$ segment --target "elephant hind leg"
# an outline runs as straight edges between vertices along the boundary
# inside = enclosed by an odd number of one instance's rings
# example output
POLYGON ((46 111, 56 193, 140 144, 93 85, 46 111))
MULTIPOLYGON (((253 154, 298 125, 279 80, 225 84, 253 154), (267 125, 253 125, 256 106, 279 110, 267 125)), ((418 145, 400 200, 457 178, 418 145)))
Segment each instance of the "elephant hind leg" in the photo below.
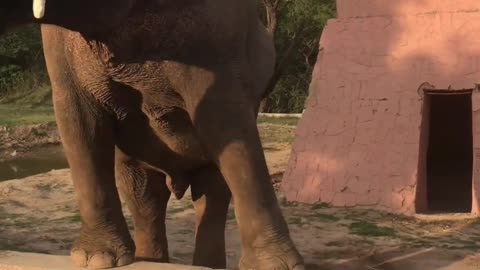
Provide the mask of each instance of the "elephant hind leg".
MULTIPOLYGON (((249 84, 245 84, 238 76, 237 70, 242 68, 227 67, 222 71, 218 70, 217 80, 214 85, 210 87, 201 100, 194 108, 192 115, 200 139, 211 154, 231 191, 234 204, 235 214, 241 235, 243 252, 239 269, 274 270, 295 270, 304 269, 304 260, 291 239, 289 229, 277 200, 271 181, 256 122, 255 103, 247 93, 249 84)), ((248 82, 248 77, 243 79, 248 82)))
POLYGON ((195 248, 193 262, 194 265, 208 267, 216 269, 220 268, 222 269, 226 268, 225 233, 225 226, 231 195, 223 177, 216 166, 208 166, 195 172, 191 179, 191 189, 196 215, 196 225, 195 248))
POLYGON ((120 193, 124 199, 132 215, 134 224, 134 238, 136 249, 135 256, 137 260, 169 263, 168 244, 166 234, 165 218, 166 214, 166 208, 171 194, 167 187, 164 174, 153 170, 142 167, 137 161, 126 156, 117 148, 115 170, 117 183, 120 193))

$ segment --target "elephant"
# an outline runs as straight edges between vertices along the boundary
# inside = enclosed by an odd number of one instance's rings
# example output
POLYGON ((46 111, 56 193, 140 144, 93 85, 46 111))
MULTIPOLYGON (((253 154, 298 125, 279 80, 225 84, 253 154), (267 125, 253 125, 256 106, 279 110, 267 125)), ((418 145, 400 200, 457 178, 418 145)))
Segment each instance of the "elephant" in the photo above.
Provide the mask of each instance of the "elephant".
POLYGON ((72 245, 70 256, 76 266, 100 269, 124 266, 137 260, 169 262, 167 236, 165 222, 167 204, 172 194, 179 200, 190 189, 195 210, 195 243, 193 264, 213 268, 226 268, 225 229, 228 207, 232 203, 241 235, 242 255, 238 263, 240 269, 296 270, 305 269, 304 260, 293 241, 271 182, 256 122, 260 103, 275 65, 275 51, 272 38, 258 18, 256 0, 86 0, 80 1, 58 0, 3 0, 0 4, 0 33, 15 31, 15 26, 32 23, 40 24, 46 65, 51 84, 54 113, 63 147, 71 172, 82 223, 78 238, 72 245), (122 211, 122 197, 133 217, 134 230, 131 235, 122 211))

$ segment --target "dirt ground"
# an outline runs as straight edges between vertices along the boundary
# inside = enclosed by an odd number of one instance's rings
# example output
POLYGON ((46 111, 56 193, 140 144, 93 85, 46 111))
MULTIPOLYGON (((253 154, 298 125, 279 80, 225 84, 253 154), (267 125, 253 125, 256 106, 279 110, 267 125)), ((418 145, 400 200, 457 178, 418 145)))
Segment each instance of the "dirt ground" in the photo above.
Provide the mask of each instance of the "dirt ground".
MULTIPOLYGON (((331 208, 325 205, 304 205, 287 203, 279 191, 278 197, 291 231, 292 237, 305 258, 310 270, 338 269, 397 270, 469 270, 480 269, 480 220, 476 219, 449 221, 425 221, 364 209, 349 209, 331 208)), ((79 229, 80 219, 76 204, 74 191, 70 181, 69 170, 65 169, 15 180, 0 183, 0 249, 57 254, 68 254, 69 248, 79 229)), ((169 205, 167 225, 171 258, 174 263, 190 264, 193 250, 194 230, 193 210, 190 195, 179 201, 172 198, 169 205)), ((294 131, 291 127, 280 127, 273 125, 262 125, 261 131, 268 163, 274 182, 278 183, 287 164, 294 131)), ((240 239, 233 212, 230 211, 226 233, 227 243, 228 269, 235 269, 240 255, 240 239)), ((126 218, 131 223, 130 215, 124 206, 126 218)))

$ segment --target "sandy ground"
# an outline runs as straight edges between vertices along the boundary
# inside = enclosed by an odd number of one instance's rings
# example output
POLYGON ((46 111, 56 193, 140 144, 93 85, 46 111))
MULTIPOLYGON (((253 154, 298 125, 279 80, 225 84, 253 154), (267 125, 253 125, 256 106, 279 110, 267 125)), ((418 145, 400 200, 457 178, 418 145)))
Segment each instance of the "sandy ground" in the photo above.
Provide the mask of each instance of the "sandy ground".
MULTIPOLYGON (((420 221, 415 219, 362 209, 346 209, 332 208, 322 205, 309 206, 287 203, 279 191, 278 196, 285 216, 289 224, 292 236, 311 270, 335 269, 412 270, 469 270, 480 269, 480 256, 474 254, 480 251, 480 220, 434 221, 420 221)), ((0 183, 0 249, 57 254, 68 254, 70 245, 79 231, 80 221, 68 168, 17 180, 0 183)), ((193 212, 190 195, 179 201, 172 198, 168 212, 167 225, 171 258, 174 263, 190 264, 193 248, 194 233, 193 212)), ((290 152, 290 142, 293 130, 284 131, 279 139, 271 140, 265 139, 264 144, 270 172, 278 182, 285 168, 290 152)), ((240 255, 240 240, 233 212, 230 211, 226 234, 227 244, 228 268, 235 269, 240 255)), ((267 127, 261 130, 262 136, 268 138, 276 131, 267 127)), ((124 206, 126 217, 131 225, 130 215, 124 206)))

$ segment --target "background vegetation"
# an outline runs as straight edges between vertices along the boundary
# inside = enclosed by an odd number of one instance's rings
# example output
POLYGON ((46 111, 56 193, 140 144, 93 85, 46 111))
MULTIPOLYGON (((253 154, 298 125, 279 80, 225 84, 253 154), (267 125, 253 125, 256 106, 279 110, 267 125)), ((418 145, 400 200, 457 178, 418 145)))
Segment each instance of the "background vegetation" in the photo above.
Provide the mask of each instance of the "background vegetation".
MULTIPOLYGON (((270 95, 262 103, 262 112, 301 112, 307 95, 312 71, 318 52, 318 43, 321 32, 327 20, 335 16, 335 0, 259 0, 259 14, 270 32, 274 37, 277 54, 277 63, 275 73, 269 86, 270 95)), ((50 88, 44 62, 39 27, 35 25, 28 25, 1 37, 0 42, 0 103, 6 104, 22 104, 29 107, 50 106, 50 88)))

